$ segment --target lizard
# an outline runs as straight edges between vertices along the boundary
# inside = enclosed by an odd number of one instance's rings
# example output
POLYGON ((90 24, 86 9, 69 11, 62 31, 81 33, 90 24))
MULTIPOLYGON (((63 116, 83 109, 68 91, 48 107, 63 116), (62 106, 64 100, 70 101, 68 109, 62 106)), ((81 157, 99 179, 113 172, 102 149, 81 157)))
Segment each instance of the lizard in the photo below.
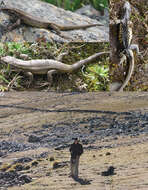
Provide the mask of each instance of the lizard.
POLYGON ((121 20, 117 21, 119 24, 119 40, 122 46, 122 52, 120 52, 121 60, 120 58, 120 63, 121 65, 124 61, 128 61, 126 62, 129 63, 129 68, 125 80, 119 89, 119 91, 123 91, 124 88, 128 83, 132 75, 134 68, 134 57, 133 50, 136 50, 137 53, 140 54, 138 45, 136 44, 132 44, 132 36, 133 38, 132 31, 132 22, 130 21, 131 11, 131 7, 129 2, 127 0, 124 4, 123 9, 123 18, 121 20))
POLYGON ((1 57, 0 60, 1 61, 5 63, 7 63, 22 71, 25 71, 27 75, 28 75, 30 80, 30 84, 32 83, 33 79, 33 74, 47 74, 47 78, 49 83, 52 83, 52 79, 53 79, 52 75, 55 73, 59 72, 66 73, 71 73, 77 70, 83 66, 83 65, 88 63, 92 61, 98 57, 105 54, 109 54, 111 52, 107 51, 105 52, 100 52, 88 57, 88 58, 81 60, 71 65, 65 64, 59 61, 58 61, 51 59, 37 59, 25 61, 14 57, 10 56, 1 57))
POLYGON ((59 36, 60 34, 62 38, 61 31, 66 31, 80 29, 85 29, 91 27, 99 26, 103 26, 102 24, 98 23, 94 24, 78 25, 72 25, 68 26, 56 24, 56 23, 43 20, 42 19, 32 15, 24 11, 17 8, 15 8, 7 6, 2 6, 1 5, 0 10, 5 11, 12 13, 19 18, 17 20, 13 25, 8 27, 9 30, 11 30, 15 27, 20 25, 21 23, 21 22, 30 26, 31 26, 39 28, 50 29, 54 30, 59 36))

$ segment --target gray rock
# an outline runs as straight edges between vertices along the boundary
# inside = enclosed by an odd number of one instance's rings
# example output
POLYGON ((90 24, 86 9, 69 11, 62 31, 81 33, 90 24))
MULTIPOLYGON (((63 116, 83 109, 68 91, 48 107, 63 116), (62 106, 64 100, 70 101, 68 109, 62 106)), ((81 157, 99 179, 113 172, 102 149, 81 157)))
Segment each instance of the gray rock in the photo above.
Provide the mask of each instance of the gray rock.
POLYGON ((102 12, 97 10, 92 6, 91 5, 87 5, 85 6, 84 6, 81 8, 75 11, 75 12, 79 14, 84 15, 92 19, 96 19, 103 24, 104 24, 109 27, 109 12, 107 8, 105 8, 103 12, 105 13, 103 15, 102 12))
POLYGON ((33 143, 41 142, 39 141, 42 139, 39 139, 41 138, 35 135, 30 135, 28 139, 28 142, 33 143))
POLYGON ((107 171, 103 171, 101 174, 102 176, 106 176, 115 175, 117 173, 114 173, 114 171, 115 167, 111 166, 110 166, 107 171))
POLYGON ((64 161, 66 162, 54 162, 53 167, 53 169, 61 168, 67 166, 68 164, 68 162, 64 161))
POLYGON ((110 84, 109 87, 109 91, 117 91, 122 84, 119 82, 114 82, 110 84))
POLYGON ((13 164, 18 163, 27 163, 32 161, 32 158, 28 157, 23 157, 21 158, 20 158, 14 161, 13 164))
POLYGON ((21 175, 19 178, 19 180, 25 183, 29 183, 32 182, 32 178, 29 176, 25 175, 21 175))

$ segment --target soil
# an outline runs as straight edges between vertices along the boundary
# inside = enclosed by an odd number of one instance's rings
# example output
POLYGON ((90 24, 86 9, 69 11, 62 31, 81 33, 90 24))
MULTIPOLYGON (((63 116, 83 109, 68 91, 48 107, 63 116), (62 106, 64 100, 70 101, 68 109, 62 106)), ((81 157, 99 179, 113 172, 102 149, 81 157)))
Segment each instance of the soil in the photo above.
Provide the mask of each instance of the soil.
POLYGON ((148 131, 148 98, 147 93, 142 92, 110 93, 63 93, 41 92, 10 92, 1 94, 0 101, 0 174, 0 189, 24 190, 28 189, 33 190, 49 190, 83 189, 104 190, 110 189, 123 190, 144 190, 148 189, 148 172, 147 168, 148 162, 147 156, 148 150, 148 139, 147 135, 148 131), (79 137, 84 147, 84 153, 80 159, 80 172, 79 179, 75 180, 69 177, 69 163, 70 157, 69 150, 69 146, 73 141, 73 137, 79 137), (104 176, 110 167, 115 167, 114 172, 109 174, 108 176, 104 176))

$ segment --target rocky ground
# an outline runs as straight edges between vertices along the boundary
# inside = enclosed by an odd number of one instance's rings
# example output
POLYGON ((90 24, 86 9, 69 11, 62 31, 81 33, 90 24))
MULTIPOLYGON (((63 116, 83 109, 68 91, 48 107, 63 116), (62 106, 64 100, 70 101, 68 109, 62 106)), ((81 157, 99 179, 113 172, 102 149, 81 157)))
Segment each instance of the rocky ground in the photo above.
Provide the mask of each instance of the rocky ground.
POLYGON ((110 189, 129 190, 144 190, 148 189, 147 177, 148 177, 147 167, 148 161, 147 157, 148 149, 148 139, 147 135, 148 131, 148 98, 147 93, 83 93, 67 93, 27 92, 11 93, 1 94, 0 101, 0 189, 24 190, 28 189, 35 190, 40 189, 49 190, 83 189, 104 190, 110 189), (73 137, 79 137, 83 143, 84 149, 84 153, 80 160, 80 179, 76 181, 69 177, 69 153, 68 149, 73 137), (114 172, 107 172, 110 167, 114 167, 114 172))

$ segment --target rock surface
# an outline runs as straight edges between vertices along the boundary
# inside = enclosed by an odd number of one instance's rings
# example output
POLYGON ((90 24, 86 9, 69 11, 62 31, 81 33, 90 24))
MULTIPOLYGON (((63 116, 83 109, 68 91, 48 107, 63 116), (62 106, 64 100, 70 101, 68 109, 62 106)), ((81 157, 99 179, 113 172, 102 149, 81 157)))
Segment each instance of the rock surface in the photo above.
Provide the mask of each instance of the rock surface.
POLYGON ((16 185, 22 185, 26 183, 30 183, 32 181, 31 177, 30 177, 26 175, 21 175, 15 172, 0 172, 0 188, 3 187, 8 187, 16 185))
MULTIPOLYGON (((13 30, 6 33, 4 31, 5 27, 10 24, 14 23, 14 22, 10 20, 14 17, 10 17, 7 12, 0 12, 0 18, 1 22, 0 31, 0 36, 1 42, 15 41, 16 42, 22 42, 26 41, 33 42, 41 40, 45 40, 46 42, 50 42, 54 41, 59 42, 73 41, 78 42, 101 42, 103 41, 108 42, 109 40, 109 26, 102 26, 92 27, 85 30, 81 30, 62 31, 62 34, 66 36, 72 38, 69 40, 70 39, 65 39, 59 36, 54 32, 56 31, 50 31, 45 29, 41 29, 24 25, 23 24, 19 27, 13 30)), ((98 23, 98 21, 82 15, 61 9, 54 6, 41 1, 35 0, 30 1, 24 0, 5 0, 5 4, 18 9, 25 11, 30 14, 37 17, 49 22, 67 26, 72 25, 81 25, 98 23)))

